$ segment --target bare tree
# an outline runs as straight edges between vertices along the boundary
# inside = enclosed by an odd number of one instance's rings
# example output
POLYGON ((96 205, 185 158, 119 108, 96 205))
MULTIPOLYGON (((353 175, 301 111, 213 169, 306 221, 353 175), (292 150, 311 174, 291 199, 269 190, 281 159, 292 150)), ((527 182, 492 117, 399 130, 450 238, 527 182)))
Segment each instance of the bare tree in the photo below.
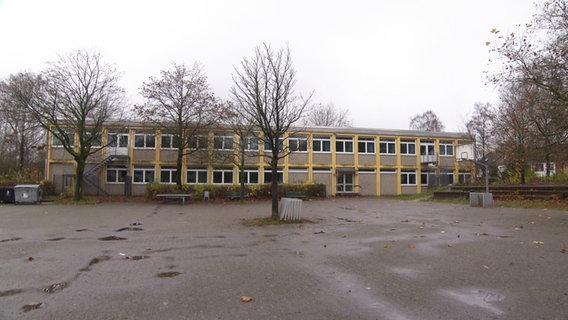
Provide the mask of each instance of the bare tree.
POLYGON ((349 118, 349 109, 340 109, 333 103, 324 104, 320 103, 311 108, 307 114, 303 119, 302 124, 309 126, 339 127, 348 127, 352 125, 352 122, 349 118))
POLYGON ((42 73, 43 80, 41 89, 35 91, 33 100, 28 106, 28 110, 37 122, 50 133, 73 158, 76 163, 74 198, 75 202, 83 198, 83 176, 88 156, 100 150, 103 125, 107 120, 120 118, 123 109, 124 91, 118 84, 119 78, 118 73, 114 67, 104 62, 100 53, 82 50, 78 50, 67 54, 59 56, 59 60, 49 63, 49 68, 42 73))
POLYGON ((409 128, 415 130, 426 131, 439 132, 444 130, 444 126, 441 121, 433 111, 429 110, 421 114, 419 114, 411 118, 409 128))
POLYGON ((182 184, 181 177, 183 157, 196 148, 189 148, 190 144, 201 131, 208 129, 222 117, 223 111, 220 104, 212 92, 207 82, 207 78, 200 65, 196 63, 190 68, 184 65, 179 65, 174 63, 169 70, 161 71, 161 78, 150 77, 149 82, 142 85, 141 95, 147 99, 143 105, 135 106, 135 111, 146 121, 150 122, 165 133, 173 134, 174 146, 177 150, 176 171, 177 169, 176 183, 179 188, 182 184))
POLYGON ((5 158, 11 159, 16 161, 16 172, 22 174, 25 167, 38 160, 38 151, 43 149, 44 145, 42 140, 44 136, 40 126, 34 120, 27 110, 33 98, 33 92, 40 86, 40 77, 31 73, 28 72, 11 75, 7 81, 0 82, 0 115, 5 126, 3 132, 2 143, 5 154, 5 158))
POLYGON ((262 133, 261 140, 271 149, 265 155, 270 162, 272 177, 271 191, 272 199, 272 205, 271 214, 273 218, 278 218, 278 166, 279 160, 288 155, 284 139, 286 134, 295 123, 301 119, 304 115, 312 95, 312 93, 305 99, 297 95, 294 89, 296 81, 296 73, 293 67, 289 47, 275 52, 267 43, 255 48, 254 55, 251 59, 243 58, 240 70, 236 68, 233 77, 234 84, 231 90, 232 98, 239 112, 247 122, 254 123, 262 133))

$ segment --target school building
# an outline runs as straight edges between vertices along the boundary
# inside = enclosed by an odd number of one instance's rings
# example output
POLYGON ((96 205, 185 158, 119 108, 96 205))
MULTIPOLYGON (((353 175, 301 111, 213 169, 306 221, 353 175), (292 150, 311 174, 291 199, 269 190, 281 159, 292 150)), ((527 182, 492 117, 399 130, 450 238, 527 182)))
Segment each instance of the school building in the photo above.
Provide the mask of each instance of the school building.
MULTIPOLYGON (((282 142, 282 149, 291 153, 279 161, 277 181, 290 184, 303 183, 325 183, 328 196, 349 195, 361 195, 370 196, 412 194, 419 193, 434 186, 470 183, 475 168, 472 159, 474 153, 472 140, 462 133, 356 128, 307 127, 297 129, 292 133, 286 134, 282 142)), ((177 152, 175 135, 149 127, 139 122, 110 123, 104 129, 97 152, 90 157, 85 172, 84 193, 118 195, 128 194, 143 195, 149 182, 174 183, 179 173, 184 184, 214 184, 235 185, 239 183, 238 149, 245 148, 245 183, 250 184, 270 183, 273 179, 269 166, 268 150, 258 137, 260 132, 248 135, 242 144, 233 130, 225 128, 217 128, 201 132, 193 136, 183 158, 183 172, 176 171, 177 152)), ((56 193, 72 186, 74 179, 75 163, 56 138, 48 134, 48 148, 46 176, 53 183, 56 193)))

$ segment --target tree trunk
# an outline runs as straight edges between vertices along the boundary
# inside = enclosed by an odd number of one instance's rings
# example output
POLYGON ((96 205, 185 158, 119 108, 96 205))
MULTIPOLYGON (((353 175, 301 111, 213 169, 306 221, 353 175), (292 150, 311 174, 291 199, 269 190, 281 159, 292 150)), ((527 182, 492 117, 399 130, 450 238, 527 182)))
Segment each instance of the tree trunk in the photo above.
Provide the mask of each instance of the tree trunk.
POLYGON ((19 155, 18 172, 19 174, 23 174, 25 163, 26 151, 26 147, 25 149, 26 144, 25 135, 22 133, 19 146, 19 155))
POLYGON ((244 145, 241 141, 241 143, 239 151, 239 158, 240 162, 239 171, 240 194, 240 201, 243 202, 245 198, 246 194, 245 185, 244 173, 245 167, 245 154, 244 145))
MULTIPOLYGON (((271 213, 271 217, 274 219, 278 219, 278 183, 278 165, 277 154, 275 157, 273 154, 273 158, 271 162, 271 171, 272 175, 271 188, 272 202, 271 213)), ((278 149, 278 145, 275 145, 276 149, 278 149)))
POLYGON ((83 196, 84 173, 85 165, 85 160, 82 160, 76 159, 77 166, 76 169, 76 177, 73 200, 78 201, 82 200, 83 196))
POLYGON ((176 170, 177 174, 176 179, 176 185, 181 191, 182 187, 182 174, 183 154, 183 147, 179 146, 178 149, 176 165, 176 170))

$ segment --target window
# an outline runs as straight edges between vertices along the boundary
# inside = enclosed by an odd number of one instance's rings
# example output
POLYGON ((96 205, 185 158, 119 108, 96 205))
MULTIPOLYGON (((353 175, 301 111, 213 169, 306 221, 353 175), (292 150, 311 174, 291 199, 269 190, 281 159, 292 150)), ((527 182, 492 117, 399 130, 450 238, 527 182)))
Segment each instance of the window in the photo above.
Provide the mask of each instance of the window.
POLYGON ((395 139, 385 138, 381 138, 380 141, 380 154, 392 154, 392 155, 396 154, 396 144, 395 139))
POLYGON ((160 138, 161 142, 160 148, 163 149, 177 149, 179 145, 180 139, 176 136, 172 134, 161 134, 160 138))
POLYGON ((301 152, 307 152, 307 137, 305 136, 290 136, 288 139, 289 149, 290 151, 301 152))
POLYGON ((401 139, 400 146, 400 153, 402 154, 411 155, 415 155, 416 153, 416 144, 415 140, 413 140, 401 139))
POLYGON ((109 183, 124 183, 126 180, 127 175, 128 177, 128 169, 125 167, 107 167, 106 172, 106 182, 109 183))
MULTIPOLYGON (((270 141, 271 140, 265 140, 264 145, 264 150, 267 151, 272 151, 272 147, 270 141)), ((283 151, 284 143, 284 142, 283 138, 279 138, 278 147, 279 147, 279 151, 283 151)))
POLYGON ((129 135, 126 133, 108 133, 107 138, 107 143, 108 147, 112 147, 117 148, 115 147, 123 148, 127 148, 128 146, 128 141, 129 135))
POLYGON ((428 186, 429 182, 429 180, 430 172, 426 171, 422 171, 421 174, 420 178, 420 182, 422 186, 428 186))
POLYGON ((188 184, 207 184, 207 178, 208 174, 207 169, 199 169, 194 168, 190 169, 187 169, 187 176, 186 180, 188 184))
MULTIPOLYGON (((67 140, 69 143, 70 147, 74 147, 75 134, 74 130, 70 129, 64 129, 63 132, 58 132, 59 135, 64 135, 63 139, 67 140)), ((52 135, 52 146, 57 147, 62 147, 63 143, 61 139, 54 135, 52 135)))
POLYGON ((213 148, 216 150, 225 150, 230 151, 228 150, 233 150, 234 140, 234 139, 233 135, 223 134, 215 134, 213 140, 213 148))
POLYGON ((421 140, 420 149, 420 155, 435 155, 435 145, 434 141, 430 140, 421 140))
POLYGON ((134 145, 135 148, 155 148, 156 141, 155 136, 155 134, 151 133, 136 133, 134 137, 135 140, 134 145))
POLYGON ((154 168, 138 168, 134 167, 133 182, 136 183, 146 183, 153 182, 154 180, 154 176, 155 172, 154 168))
POLYGON ((440 141, 440 146, 439 144, 440 152, 440 156, 452 156, 454 155, 454 151, 453 144, 451 141, 440 141))
MULTIPOLYGON (((264 173, 264 183, 271 183, 272 181, 272 173, 270 168, 265 168, 264 173)), ((278 183, 283 183, 283 171, 280 169, 279 168, 277 172, 278 178, 278 183)))
POLYGON ((401 185, 416 185, 416 171, 414 170, 402 170, 401 173, 401 185))
POLYGON ((258 151, 259 149, 259 137, 253 134, 248 134, 241 143, 243 143, 245 151, 258 151))
POLYGON ((169 184, 176 183, 177 177, 178 177, 177 170, 174 168, 161 168, 160 171, 160 182, 163 183, 169 184))
POLYGON ((205 135, 194 135, 189 138, 188 144, 188 148, 196 150, 201 149, 207 149, 208 147, 208 137, 205 135))
POLYGON ((336 140, 336 152, 341 153, 352 153, 353 151, 353 138, 351 137, 337 137, 336 140))
POLYGON ((85 134, 85 138, 88 139, 92 138, 91 143, 91 147, 101 147, 102 145, 102 133, 100 132, 96 132, 86 131, 85 134))
POLYGON ((373 138, 359 138, 358 141, 358 153, 374 154, 375 152, 375 139, 373 138))
POLYGON ((216 184, 232 184, 233 182, 233 170, 229 169, 217 169, 213 170, 213 183, 216 184))
POLYGON ((312 141, 312 148, 313 152, 331 152, 331 138, 328 136, 313 136, 312 141))
POLYGON ((257 169, 245 169, 243 179, 245 184, 258 184, 259 182, 259 173, 257 169))

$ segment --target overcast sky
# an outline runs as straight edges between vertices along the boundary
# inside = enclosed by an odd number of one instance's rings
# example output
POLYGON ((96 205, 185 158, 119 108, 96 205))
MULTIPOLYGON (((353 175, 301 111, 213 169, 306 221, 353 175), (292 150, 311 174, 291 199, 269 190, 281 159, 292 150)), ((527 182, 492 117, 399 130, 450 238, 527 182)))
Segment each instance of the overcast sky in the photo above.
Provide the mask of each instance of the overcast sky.
POLYGON ((122 84, 128 93, 131 103, 140 103, 139 88, 151 76, 159 76, 160 71, 171 67, 172 62, 191 66, 195 62, 201 63, 216 96, 226 99, 232 83, 232 74, 243 58, 252 56, 254 47, 264 42, 276 49, 289 45, 297 75, 297 90, 305 95, 314 90, 313 103, 333 103, 340 108, 348 109, 354 126, 393 129, 407 129, 412 116, 432 109, 440 118, 448 131, 460 131, 475 102, 489 102, 496 104, 497 95, 493 87, 485 85, 484 70, 488 69, 489 50, 484 42, 492 40, 491 28, 515 32, 516 25, 528 22, 534 13, 536 0, 352 0, 348 1, 320 0, 175 0, 0 0, 0 79, 21 71, 41 72, 46 66, 46 62, 57 60, 57 54, 80 49, 93 49, 101 52, 106 62, 115 64, 122 74, 122 84))

